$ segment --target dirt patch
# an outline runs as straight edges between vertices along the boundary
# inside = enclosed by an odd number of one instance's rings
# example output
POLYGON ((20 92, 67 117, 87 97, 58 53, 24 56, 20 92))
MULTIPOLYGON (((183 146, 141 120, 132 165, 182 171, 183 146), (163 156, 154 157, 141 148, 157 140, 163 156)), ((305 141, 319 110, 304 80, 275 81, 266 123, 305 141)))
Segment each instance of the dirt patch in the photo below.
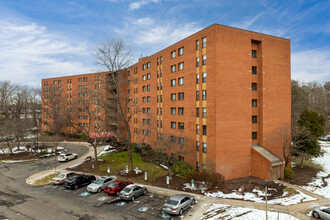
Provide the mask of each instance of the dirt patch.
POLYGON ((94 173, 94 169, 96 168, 98 168, 99 165, 104 163, 104 161, 86 161, 81 164, 77 166, 71 168, 67 168, 67 170, 76 171, 87 173, 94 173), (94 168, 93 167, 94 165, 94 168))
POLYGON ((34 159, 39 158, 39 154, 35 154, 28 152, 20 152, 22 153, 5 154, 0 154, 0 160, 23 160, 34 159))
POLYGON ((292 168, 294 172, 294 176, 291 178, 284 179, 284 181, 294 184, 298 185, 305 186, 312 181, 312 179, 316 177, 316 176, 319 171, 318 169, 312 167, 304 166, 304 168, 296 167, 292 168))

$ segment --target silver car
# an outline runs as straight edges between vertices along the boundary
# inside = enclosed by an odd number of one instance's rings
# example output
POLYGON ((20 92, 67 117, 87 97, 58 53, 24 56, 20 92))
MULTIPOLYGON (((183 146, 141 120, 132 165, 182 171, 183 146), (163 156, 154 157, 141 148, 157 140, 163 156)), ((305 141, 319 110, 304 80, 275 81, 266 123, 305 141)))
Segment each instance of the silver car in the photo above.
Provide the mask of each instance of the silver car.
POLYGON ((77 173, 73 172, 69 172, 67 173, 61 173, 56 176, 57 177, 52 178, 52 179, 51 183, 55 185, 63 184, 65 179, 69 177, 71 177, 77 175, 77 173))
POLYGON ((315 206, 312 213, 313 217, 318 218, 320 218, 326 220, 330 220, 330 207, 315 206))
POLYGON ((166 202, 163 207, 163 211, 170 214, 178 215, 182 215, 185 210, 186 210, 195 204, 195 201, 194 196, 189 195, 185 194, 178 194, 169 198, 166 202))
POLYGON ((92 183, 87 186, 87 191, 90 192, 99 192, 103 191, 106 186, 111 182, 118 179, 114 176, 103 176, 99 178, 92 183))
POLYGON ((147 193, 147 188, 143 186, 133 185, 129 185, 126 187, 120 192, 119 197, 123 200, 129 200, 134 201, 135 199, 136 198, 147 193))

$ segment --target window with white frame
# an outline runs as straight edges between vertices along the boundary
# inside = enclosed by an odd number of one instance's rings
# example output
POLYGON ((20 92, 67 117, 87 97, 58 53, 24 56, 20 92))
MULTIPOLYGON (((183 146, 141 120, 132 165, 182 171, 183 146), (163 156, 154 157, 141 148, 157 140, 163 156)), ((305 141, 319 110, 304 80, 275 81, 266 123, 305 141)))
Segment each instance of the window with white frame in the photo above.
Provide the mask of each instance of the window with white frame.
POLYGON ((180 77, 182 78, 178 78, 178 85, 184 85, 184 77, 180 77))
POLYGON ((184 47, 182 47, 178 49, 178 54, 179 56, 184 54, 184 47))
POLYGON ((178 64, 178 67, 179 71, 184 69, 184 62, 182 62, 178 64))
POLYGON ((171 54, 171 58, 175 58, 176 56, 176 51, 172 51, 171 54))

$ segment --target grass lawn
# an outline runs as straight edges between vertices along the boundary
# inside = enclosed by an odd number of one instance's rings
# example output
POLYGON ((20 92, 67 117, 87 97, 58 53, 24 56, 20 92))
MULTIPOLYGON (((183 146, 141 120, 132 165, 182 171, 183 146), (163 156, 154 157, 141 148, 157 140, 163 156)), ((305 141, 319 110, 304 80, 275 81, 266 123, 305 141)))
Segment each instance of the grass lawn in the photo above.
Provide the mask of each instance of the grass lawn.
MULTIPOLYGON (((303 162, 303 166, 306 166, 315 168, 319 170, 324 171, 324 170, 323 166, 314 162, 310 159, 308 160, 304 160, 303 162)), ((292 161, 297 165, 295 166, 300 167, 301 163, 301 158, 294 158, 292 161)))
POLYGON ((56 173, 49 175, 45 177, 42 179, 36 181, 33 185, 45 185, 50 183, 53 177, 57 176, 59 173, 54 174, 56 173))
MULTIPOLYGON (((152 181, 168 174, 168 171, 157 165, 158 164, 144 162, 138 154, 132 153, 133 165, 134 171, 137 166, 139 168, 138 169, 143 171, 143 175, 138 176, 134 178, 129 178, 123 177, 123 179, 128 179, 142 183, 148 184, 148 182, 152 181), (144 180, 145 176, 144 177, 144 172, 147 172, 148 176, 148 180, 146 181, 144 180)), ((118 176, 119 172, 126 169, 126 164, 127 166, 129 162, 128 159, 128 153, 126 152, 122 152, 118 153, 113 154, 100 156, 99 159, 101 159, 105 160, 105 163, 101 164, 96 168, 94 173, 98 175, 114 175, 118 176), (108 165, 110 168, 110 174, 107 173, 107 169, 108 165)))

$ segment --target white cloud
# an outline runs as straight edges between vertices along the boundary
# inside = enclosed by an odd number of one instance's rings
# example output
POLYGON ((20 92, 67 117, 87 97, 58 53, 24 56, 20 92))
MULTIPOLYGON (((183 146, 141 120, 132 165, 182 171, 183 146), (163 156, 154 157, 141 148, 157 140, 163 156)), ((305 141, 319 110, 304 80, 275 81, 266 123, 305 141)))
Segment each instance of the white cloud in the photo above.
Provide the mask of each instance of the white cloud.
POLYGON ((306 82, 313 81, 324 82, 330 80, 330 49, 325 49, 319 50, 315 49, 313 50, 309 50, 298 52, 292 52, 292 79, 306 82))
POLYGON ((161 1, 159 0, 138 0, 140 1, 135 1, 129 4, 129 10, 132 11, 140 9, 141 7, 147 4, 152 3, 157 3, 161 1))
POLYGON ((41 78, 72 74, 77 73, 84 73, 90 69, 87 64, 76 62, 78 56, 82 60, 89 56, 86 45, 82 43, 71 42, 71 40, 65 38, 59 34, 55 35, 48 32, 46 27, 40 26, 34 23, 25 24, 19 23, 15 23, 4 20, 0 20, 0 80, 9 80, 15 83, 19 83, 34 86, 40 85, 41 78))

